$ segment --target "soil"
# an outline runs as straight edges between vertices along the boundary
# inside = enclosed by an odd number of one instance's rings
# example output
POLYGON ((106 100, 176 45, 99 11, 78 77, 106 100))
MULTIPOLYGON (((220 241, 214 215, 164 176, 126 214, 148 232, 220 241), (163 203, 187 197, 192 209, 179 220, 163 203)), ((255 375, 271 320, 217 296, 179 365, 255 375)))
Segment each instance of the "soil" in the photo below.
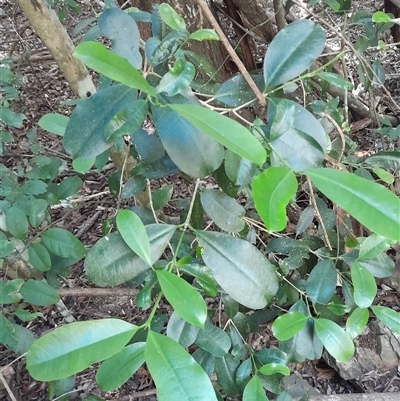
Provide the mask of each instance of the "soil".
MULTIPOLYGON (((58 138, 40 129, 37 124, 40 117, 47 113, 71 114, 72 108, 63 104, 74 96, 45 47, 37 37, 15 2, 6 0, 0 0, 0 58, 13 57, 14 71, 20 74, 23 82, 20 92, 20 100, 13 103, 13 109, 26 115, 23 128, 10 130, 15 140, 1 162, 9 165, 18 164, 21 158, 30 156, 30 143, 27 135, 33 127, 37 130, 37 139, 44 154, 52 154, 63 158, 71 167, 71 159, 66 155, 58 138)), ((93 170, 83 176, 84 184, 80 192, 80 201, 75 209, 52 209, 52 220, 56 225, 77 234, 86 247, 90 247, 102 237, 101 228, 102 222, 114 216, 117 207, 115 198, 109 194, 107 181, 110 171, 106 168, 100 173, 93 170)), ((141 322, 146 316, 146 312, 135 307, 130 296, 97 297, 93 296, 63 297, 65 305, 75 320, 80 321, 110 317, 120 317, 132 323, 141 322)), ((90 394, 96 395, 106 400, 127 400, 156 401, 154 385, 146 369, 142 368, 117 391, 104 393, 99 390, 94 377, 97 364, 76 375, 71 401, 79 400, 90 394)), ((0 384, 0 400, 10 400, 12 394, 15 400, 48 401, 47 383, 37 382, 31 378, 25 368, 25 358, 19 358, 0 344, 0 368, 5 367, 2 374, 10 387, 11 394, 0 384)), ((334 370, 321 360, 291 367, 293 372, 324 394, 339 394, 360 392, 353 384, 340 378, 334 370)), ((391 49, 384 59, 384 69, 389 78, 385 84, 387 91, 377 91, 377 101, 385 113, 396 115, 397 111, 390 98, 400 101, 400 58, 398 49, 391 49)), ((44 316, 26 325, 37 337, 54 328, 64 324, 64 320, 55 306, 39 309, 44 316)), ((68 11, 63 23, 70 34, 80 20, 95 16, 99 9, 97 2, 81 1, 82 13, 76 14, 68 11)), ((351 138, 356 141, 360 152, 375 153, 382 145, 380 139, 372 134, 370 128, 364 127, 351 138)), ((176 175, 169 179, 174 185, 174 194, 168 214, 179 215, 178 200, 187 198, 190 189, 182 176, 176 175)), ((71 268, 71 275, 63 281, 66 288, 91 288, 80 262, 71 268)), ((274 341, 268 325, 263 325, 248 341, 256 347, 266 344, 273 345, 274 341)), ((400 305, 399 294, 389 290, 381 290, 377 300, 386 305, 400 305)), ((367 7, 376 10, 383 2, 371 1, 360 2, 363 8, 367 7)), ((398 380, 397 387, 390 387, 388 391, 399 391, 398 380)), ((388 44, 393 39, 386 37, 388 44)), ((371 59, 376 56, 371 51, 371 59)), ((348 61, 352 69, 353 61, 348 61)), ((387 147, 394 146, 388 142, 387 147)))

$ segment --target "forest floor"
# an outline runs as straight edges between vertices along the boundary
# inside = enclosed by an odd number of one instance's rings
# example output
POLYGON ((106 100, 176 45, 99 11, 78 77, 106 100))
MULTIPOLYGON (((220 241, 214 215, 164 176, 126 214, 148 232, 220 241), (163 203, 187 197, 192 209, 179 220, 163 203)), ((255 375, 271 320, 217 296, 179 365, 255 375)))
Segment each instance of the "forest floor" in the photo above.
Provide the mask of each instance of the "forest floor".
MULTIPOLYGON (((30 141, 26 134, 32 129, 37 129, 37 138, 43 154, 56 155, 66 160, 69 166, 71 161, 64 151, 58 138, 38 128, 37 122, 45 113, 58 113, 69 115, 73 108, 62 104, 74 97, 58 68, 14 1, 0 0, 0 57, 14 57, 14 71, 21 75, 22 81, 20 92, 20 100, 14 103, 13 109, 26 115, 23 129, 11 129, 15 141, 9 151, 9 155, 1 158, 2 163, 19 163, 20 158, 30 156, 30 141)), ((82 177, 84 183, 79 195, 81 200, 74 209, 53 209, 52 218, 56 225, 77 234, 86 247, 90 247, 102 237, 101 225, 104 220, 114 216, 116 211, 116 200, 107 192, 109 171, 105 169, 101 173, 91 170, 82 177)), ((74 318, 79 321, 118 316, 133 324, 144 320, 146 312, 135 307, 131 299, 126 296, 112 296, 98 298, 84 295, 77 297, 64 297, 63 301, 74 318)), ((97 364, 78 374, 75 379, 74 391, 69 398, 73 401, 78 400, 90 394, 94 394, 106 400, 127 400, 156 401, 154 386, 146 369, 142 368, 117 391, 105 393, 99 390, 94 379, 97 364)), ((46 383, 37 382, 31 378, 25 368, 24 358, 15 361, 16 356, 0 344, 0 368, 10 364, 9 369, 3 373, 16 399, 21 401, 30 400, 44 401, 48 400, 46 383)), ((324 394, 338 394, 359 392, 359 388, 339 376, 336 371, 321 360, 292 367, 292 371, 314 388, 324 394)), ((64 324, 63 318, 54 306, 40 309, 44 317, 25 324, 37 337, 54 328, 64 324)), ((400 100, 400 50, 394 50, 383 65, 388 76, 387 87, 394 99, 400 100)), ((376 152, 381 139, 370 132, 370 128, 365 127, 354 135, 353 140, 357 142, 360 152, 376 152)), ((68 12, 64 24, 70 33, 81 19, 95 16, 99 10, 95 8, 95 2, 82 1, 83 11, 79 15, 68 12)), ((82 263, 78 263, 70 269, 72 274, 63 282, 65 286, 71 288, 89 288, 90 284, 85 276, 82 263)), ((186 199, 188 191, 185 182, 178 174, 173 177, 174 191, 173 200, 186 199)), ((254 344, 261 343, 274 344, 269 328, 266 324, 249 341, 254 344)), ((12 399, 0 383, 0 400, 12 399)), ((367 1, 362 3, 363 9, 367 4, 373 9, 383 2, 367 1)), ((394 294, 393 299, 387 300, 400 307, 399 294, 394 294)), ((168 212, 179 214, 179 209, 170 208, 168 212)), ((390 107, 384 110, 390 114, 390 107)))

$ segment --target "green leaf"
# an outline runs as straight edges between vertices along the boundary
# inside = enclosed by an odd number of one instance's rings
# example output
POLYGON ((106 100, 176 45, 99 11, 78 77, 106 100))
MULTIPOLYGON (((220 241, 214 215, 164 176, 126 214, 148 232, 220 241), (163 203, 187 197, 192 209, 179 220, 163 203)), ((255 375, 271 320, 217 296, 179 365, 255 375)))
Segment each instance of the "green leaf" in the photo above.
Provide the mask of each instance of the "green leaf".
POLYGON ((232 345, 231 340, 229 336, 225 331, 218 327, 213 325, 208 319, 205 324, 204 329, 200 329, 197 336, 195 344, 212 355, 216 357, 222 357, 227 354, 232 345))
POLYGON ((332 321, 327 319, 318 318, 314 318, 314 328, 317 335, 326 349, 334 358, 343 363, 347 361, 354 353, 354 347, 353 342, 351 338, 342 328, 332 321))
POLYGON ((310 66, 323 51, 326 37, 324 31, 316 24, 308 20, 303 19, 290 24, 279 32, 272 41, 265 55, 264 62, 264 77, 267 87, 270 88, 288 81, 298 76, 310 66), (282 49, 285 49, 284 55, 282 57, 282 49))
POLYGON ((42 245, 38 243, 31 243, 28 248, 28 252, 29 262, 34 268, 42 272, 50 270, 51 266, 51 261, 50 256, 46 248, 42 245))
POLYGON ((3 344, 18 355, 21 355, 27 352, 30 347, 35 340, 35 336, 30 330, 26 328, 21 325, 13 323, 8 320, 0 312, 0 343, 3 344))
POLYGON ((245 158, 261 166, 264 162, 266 158, 266 151, 254 136, 250 132, 250 131, 237 122, 225 116, 221 115, 216 112, 197 105, 183 104, 170 104, 167 106, 183 117, 199 129, 232 151, 245 158))
POLYGON ((70 176, 72 177, 67 177, 63 179, 57 187, 57 191, 56 195, 58 199, 66 199, 71 196, 76 194, 81 186, 82 184, 82 180, 77 176, 70 176))
POLYGON ((63 137, 69 120, 69 117, 60 114, 54 113, 50 113, 41 117, 39 121, 38 120, 38 125, 43 129, 49 132, 63 137))
POLYGON ((223 157, 223 147, 199 128, 195 126, 182 117, 176 112, 167 107, 152 107, 154 122, 158 134, 164 147, 171 159, 182 171, 195 178, 201 178, 213 172, 221 165, 223 157))
MULTIPOLYGON (((163 39, 148 56, 149 63, 154 67, 158 66, 173 56, 178 49, 188 40, 189 32, 185 29, 179 29, 171 32, 166 35, 163 39)), ((147 53, 148 45, 152 42, 147 41, 146 44, 146 51, 147 53)))
POLYGON ((140 218, 133 212, 129 210, 119 210, 116 219, 116 223, 119 231, 122 237, 128 246, 142 259, 151 267, 152 266, 151 259, 151 252, 149 240, 144 226, 140 218))
POLYGON ((337 74, 328 72, 318 72, 320 73, 316 74, 326 81, 335 86, 342 89, 349 90, 349 91, 353 90, 353 84, 337 74))
POLYGON ((375 298, 377 292, 377 288, 375 280, 372 274, 364 267, 357 262, 355 262, 351 268, 351 277, 354 289, 354 300, 357 305, 361 308, 368 308, 372 303, 375 298))
POLYGON ((167 300, 182 319, 198 327, 203 328, 207 317, 207 307, 205 302, 199 292, 183 279, 169 272, 157 270, 156 273, 161 288, 167 300))
POLYGON ((40 180, 28 180, 20 187, 20 191, 25 194, 30 195, 36 195, 43 194, 46 192, 48 185, 44 182, 40 180))
POLYGON ((17 113, 13 112, 12 110, 7 107, 1 107, 0 105, 0 122, 1 122, 7 125, 18 128, 22 128, 23 122, 26 118, 25 114, 17 113))
POLYGON ((74 171, 80 174, 84 174, 90 170, 90 169, 94 164, 96 160, 96 158, 95 157, 87 159, 81 157, 77 157, 79 158, 74 159, 72 164, 74 171))
POLYGON ((311 179, 316 186, 322 193, 366 227, 378 234, 393 240, 400 241, 400 199, 393 193, 382 186, 376 183, 349 173, 338 170, 323 168, 304 171, 311 179))
POLYGON ((398 334, 400 334, 400 313, 395 311, 392 309, 386 307, 380 306, 371 306, 372 311, 373 311, 377 318, 383 322, 389 329, 398 334))
POLYGON ((395 180, 393 174, 381 168, 375 167, 377 168, 372 168, 373 172, 385 183, 390 185, 393 184, 394 180, 395 180))
POLYGON ((85 256, 85 249, 81 241, 68 231, 60 228, 51 228, 43 232, 41 236, 43 244, 49 251, 58 256, 65 258, 75 258, 79 260, 85 256))
POLYGON ((245 211, 243 207, 239 205, 236 201, 227 195, 220 191, 215 189, 203 189, 201 192, 201 203, 205 211, 218 227, 229 232, 238 232, 242 231, 245 225, 243 218, 245 215, 245 211))
POLYGON ((217 401, 213 387, 208 377, 200 365, 177 343, 173 340, 165 336, 149 330, 145 352, 147 366, 157 388, 157 399, 160 401, 174 401, 178 400, 187 401, 194 399, 212 401, 217 401))
POLYGON ((166 332, 167 336, 171 338, 180 344, 183 348, 187 348, 195 342, 197 336, 199 331, 199 327, 186 322, 180 317, 176 311, 174 311, 169 319, 166 332))
POLYGON ((333 295, 335 291, 337 282, 337 272, 334 264, 332 260, 328 259, 318 262, 315 266, 311 272, 308 279, 306 286, 307 294, 313 302, 325 303, 329 302, 333 295))
POLYGON ((231 397, 236 397, 240 394, 240 390, 236 383, 236 372, 240 364, 240 360, 235 360, 230 353, 225 355, 225 356, 220 358, 216 358, 215 363, 215 372, 218 379, 218 383, 226 394, 227 394, 231 397))
POLYGON ((213 277, 212 272, 208 267, 195 263, 192 263, 179 266, 179 269, 188 274, 195 277, 196 283, 201 289, 211 296, 215 297, 217 293, 217 284, 213 277))
POLYGON ((277 318, 272 325, 272 332, 275 337, 280 341, 284 341, 291 338, 304 328, 307 322, 308 317, 303 314, 299 312, 293 311, 294 312, 289 312, 277 318))
POLYGON ((10 281, 0 280, 0 305, 11 304, 17 302, 21 300, 21 296, 19 292, 20 287, 24 284, 24 279, 19 279, 8 280, 10 281))
POLYGON ((43 314, 39 312, 32 313, 26 310, 20 308, 13 312, 13 315, 17 316, 21 321, 26 322, 32 321, 38 317, 42 317, 43 319, 43 314))
POLYGON ((339 304, 334 302, 330 302, 327 304, 327 308, 335 314, 335 315, 342 316, 345 314, 350 312, 352 308, 350 306, 343 304, 339 304))
POLYGON ((215 365, 215 357, 201 348, 198 348, 192 355, 193 357, 200 365, 209 377, 213 374, 215 365))
POLYGON ((371 259, 378 256, 383 252, 390 248, 395 242, 395 241, 386 238, 380 235, 373 233, 362 242, 360 246, 360 251, 357 259, 371 259))
POLYGON ((75 383, 75 376, 71 376, 58 380, 49 382, 47 390, 49 399, 51 400, 56 399, 60 401, 68 401, 69 396, 65 394, 70 394, 73 390, 75 383))
POLYGON ((236 185, 245 185, 249 183, 254 175, 256 170, 256 165, 250 162, 249 160, 242 158, 235 153, 231 151, 227 150, 225 156, 225 161, 224 165, 226 174, 231 181, 236 185))
MULTIPOLYGON (((125 242, 119 233, 112 233, 98 241, 88 253, 84 262, 84 266, 88 279, 96 285, 104 287, 116 285, 123 283, 130 280, 149 269, 149 265, 138 256, 131 249, 125 242), (110 249, 114 250, 111 253, 110 249)), ((150 251, 152 264, 158 260, 164 251, 176 228, 175 226, 169 225, 150 224, 145 227, 150 244, 150 251)))
POLYGON ((137 25, 134 19, 130 17, 127 13, 116 7, 113 7, 104 9, 99 18, 98 23, 101 33, 111 39, 113 51, 120 56, 124 57, 131 65, 137 69, 142 68, 142 57, 139 50, 140 42, 140 33, 137 25))
POLYGON ((248 383, 245 388, 243 394, 243 401, 268 401, 268 397, 266 396, 265 391, 260 380, 258 376, 254 376, 248 383))
POLYGON ((174 96, 178 94, 185 89, 188 88, 195 76, 195 66, 191 63, 183 59, 177 59, 174 64, 170 71, 163 76, 157 88, 159 93, 166 92, 170 96, 174 96))
POLYGON ((173 185, 163 185, 162 187, 155 191, 152 195, 152 199, 153 207, 155 211, 161 210, 164 206, 166 206, 169 201, 171 198, 173 191, 173 185))
POLYGON ((285 376, 289 376, 290 374, 290 370, 287 366, 277 363, 269 363, 259 368, 260 373, 261 373, 265 375, 272 375, 277 373, 281 374, 285 376))
POLYGON ((220 286, 234 299, 241 304, 249 308, 256 309, 261 309, 265 307, 267 303, 276 293, 278 289, 278 281, 275 270, 271 263, 266 259, 260 251, 248 242, 223 233, 199 231, 195 231, 200 244, 203 248, 203 258, 206 265, 213 271, 214 277, 220 286))
POLYGON ((123 348, 137 331, 138 327, 118 319, 103 319, 83 322, 74 322, 56 329, 44 335, 33 344, 29 350, 27 356, 27 368, 30 374, 35 380, 44 381, 49 381, 61 379, 72 375, 85 369, 95 363, 107 359, 123 348))
POLYGON ((282 167, 269 167, 255 178, 252 183, 253 199, 258 213, 269 231, 281 231, 287 226, 286 207, 296 192, 298 185, 296 177, 292 170, 282 167))
POLYGON ((180 17, 176 12, 170 5, 166 3, 162 3, 159 7, 158 11, 161 18, 168 26, 174 30, 181 29, 186 29, 186 25, 183 18, 180 17))
POLYGON ((67 152, 71 154, 75 160, 77 158, 89 159, 94 158, 101 154, 112 146, 113 142, 107 140, 105 136, 105 129, 112 119, 123 109, 136 98, 137 92, 123 85, 112 85, 97 92, 83 102, 77 105, 71 116, 63 138, 63 145, 67 152))
POLYGON ((369 316, 368 309, 356 308, 348 318, 346 322, 346 331, 352 339, 353 339, 360 335, 366 326, 368 322, 369 316))
POLYGON ((24 212, 16 206, 13 206, 5 210, 6 222, 7 229, 15 238, 20 239, 24 238, 28 231, 28 220, 24 212))
POLYGON ((45 212, 47 208, 48 205, 46 201, 42 199, 33 199, 30 203, 29 205, 28 216, 30 224, 35 228, 38 228, 40 224, 41 224, 45 217, 45 212))
POLYGON ((219 38, 216 32, 212 29, 200 29, 190 34, 189 39, 200 41, 209 40, 219 40, 219 38))
POLYGON ((111 391, 116 389, 126 382, 137 370, 145 361, 145 342, 136 342, 138 343, 131 344, 123 348, 115 354, 103 362, 97 371, 96 376, 96 381, 102 391, 111 391))
POLYGON ((108 50, 103 44, 95 42, 82 42, 75 48, 74 56, 85 64, 90 68, 103 75, 115 81, 120 82, 129 87, 137 89, 149 95, 155 95, 155 91, 138 70, 133 67, 126 59, 108 50))
POLYGON ((24 301, 33 305, 44 306, 48 306, 57 303, 60 299, 57 291, 48 284, 44 282, 33 280, 30 279, 23 284, 20 289, 20 293, 24 300, 24 301))
POLYGON ((378 12, 373 13, 372 18, 372 22, 379 23, 388 23, 392 22, 392 18, 387 14, 381 11, 376 11, 378 12))

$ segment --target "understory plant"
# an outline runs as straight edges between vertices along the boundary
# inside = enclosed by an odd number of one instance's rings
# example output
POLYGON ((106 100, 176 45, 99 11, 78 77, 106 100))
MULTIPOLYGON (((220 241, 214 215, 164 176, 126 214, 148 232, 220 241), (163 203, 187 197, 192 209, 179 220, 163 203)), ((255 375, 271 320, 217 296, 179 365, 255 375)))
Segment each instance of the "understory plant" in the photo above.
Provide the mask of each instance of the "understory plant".
MULTIPOLYGON (((370 157, 358 158, 354 155, 355 145, 341 130, 343 119, 338 98, 299 104, 292 90, 315 75, 348 91, 352 84, 330 71, 328 64, 309 72, 309 68, 324 50, 326 38, 324 31, 310 20, 297 20, 278 33, 265 54, 262 73, 251 76, 268 103, 253 122, 245 120, 240 111, 255 105, 256 98, 245 77, 239 74, 221 84, 205 85, 196 80, 196 69, 208 64, 189 51, 187 44, 194 40, 217 40, 214 30, 202 29, 190 34, 183 19, 167 4, 162 4, 151 14, 132 9, 107 8, 99 17, 98 31, 112 41, 112 51, 99 42, 86 41, 76 46, 75 57, 100 74, 99 91, 77 105, 70 118, 52 114, 43 117, 39 125, 62 136, 65 150, 72 156, 74 168, 81 174, 94 166, 100 170, 111 157, 117 169, 109 179, 110 192, 116 195, 116 206, 123 199, 138 199, 135 207, 119 208, 114 218, 104 224, 104 236, 85 254, 84 267, 88 281, 101 288, 124 284, 138 290, 135 307, 149 309, 147 320, 135 325, 116 318, 71 323, 58 328, 36 340, 27 352, 27 367, 33 379, 60 383, 97 362, 102 362, 95 376, 101 390, 110 391, 124 384, 144 362, 156 385, 158 400, 221 400, 223 395, 251 400, 266 400, 265 390, 288 397, 281 389, 281 379, 290 373, 288 363, 320 358, 324 349, 339 362, 348 361, 355 353, 354 340, 364 330, 370 317, 376 317, 394 331, 400 332, 400 314, 387 307, 374 305, 377 289, 375 279, 392 275, 395 262, 385 253, 400 237, 400 201, 390 188, 390 177, 399 169, 400 151, 381 151, 370 157), (153 183, 180 171, 190 188, 191 197, 178 205, 182 210, 179 222, 165 217, 163 209, 171 200, 174 183, 157 188, 153 183), (269 321, 278 346, 254 347, 245 339, 269 321), (298 202, 304 205, 289 236, 287 211, 298 202), (152 36, 142 45, 137 23, 151 23, 152 36), (160 303, 169 303, 172 314, 159 313, 160 303), (364 228, 359 236, 352 235, 357 222, 364 228), (219 298, 219 308, 204 299, 219 298), (149 132, 142 129, 144 122, 154 128, 149 132), (236 119, 225 116, 229 111, 236 119), (215 183, 212 189, 206 183, 215 183)), ((67 246, 81 255, 82 245, 57 236, 60 248, 67 246)), ((45 231, 36 243, 51 252, 45 231)))

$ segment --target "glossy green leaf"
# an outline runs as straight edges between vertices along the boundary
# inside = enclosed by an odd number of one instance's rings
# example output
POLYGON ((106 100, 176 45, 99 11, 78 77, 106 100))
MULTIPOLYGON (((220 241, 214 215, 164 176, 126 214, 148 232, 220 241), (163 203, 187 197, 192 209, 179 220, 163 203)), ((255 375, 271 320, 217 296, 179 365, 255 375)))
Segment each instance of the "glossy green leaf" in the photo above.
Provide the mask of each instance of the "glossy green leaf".
POLYGON ((395 242, 395 241, 386 238, 380 235, 373 233, 362 242, 360 246, 360 250, 359 254, 358 259, 371 259, 378 256, 383 252, 390 248, 395 242))
POLYGON ((297 333, 304 328, 307 322, 308 317, 303 314, 299 312, 293 311, 294 312, 289 312, 277 318, 272 325, 272 332, 275 337, 280 341, 284 341, 289 339, 293 337, 297 333))
POLYGON ((231 346, 231 340, 229 336, 225 331, 218 327, 213 325, 208 319, 205 324, 204 329, 200 329, 196 338, 195 343, 198 346, 211 354, 216 357, 222 357, 227 354, 231 346))
MULTIPOLYGON (((222 162, 223 156, 223 147, 199 128, 195 126, 190 122, 182 117, 176 112, 168 107, 159 108, 153 106, 152 111, 157 132, 165 149, 173 162, 184 172, 195 178, 200 178, 210 174, 219 167, 222 162)), ((174 107, 180 105, 172 105, 174 107)))
POLYGON ((375 298, 377 292, 377 288, 375 280, 372 274, 363 266, 356 262, 351 268, 351 277, 354 289, 354 300, 357 305, 361 308, 368 308, 372 303, 375 298))
POLYGON ((145 352, 147 366, 157 388, 157 399, 160 401, 173 401, 180 400, 184 401, 193 399, 212 401, 217 401, 213 387, 207 375, 199 364, 175 341, 165 336, 149 330, 145 352))
POLYGON ((56 194, 58 199, 66 199, 71 196, 76 194, 81 186, 82 184, 82 180, 77 176, 73 176, 69 177, 65 177, 58 185, 56 194))
POLYGON ((95 42, 82 42, 75 48, 74 56, 85 64, 90 68, 103 75, 115 81, 120 82, 127 86, 144 92, 150 95, 155 95, 155 91, 137 69, 136 69, 124 58, 108 50, 103 44, 95 42))
POLYGON ((380 185, 376 183, 349 173, 332 169, 321 168, 320 169, 307 170, 303 172, 308 175, 319 190, 327 197, 369 229, 383 236, 400 242, 400 199, 392 192, 380 185))
POLYGON ((39 243, 31 243, 28 248, 29 263, 36 269, 43 272, 51 269, 51 261, 50 256, 47 250, 44 246, 39 243))
POLYGON ((277 363, 269 363, 259 368, 260 373, 261 373, 265 375, 272 375, 277 373, 281 374, 285 376, 289 376, 290 374, 290 370, 287 366, 277 363))
POLYGON ((275 269, 269 261, 265 258, 261 252, 247 241, 222 233, 199 231, 195 231, 200 244, 203 248, 203 258, 206 265, 213 271, 214 277, 220 286, 234 299, 241 304, 249 308, 258 309, 264 308, 269 300, 275 295, 278 289, 278 281, 275 269))
POLYGON ((209 377, 213 374, 215 365, 215 357, 201 348, 198 348, 192 355, 193 357, 200 365, 209 377))
POLYGON ((60 256, 64 258, 71 258, 82 259, 84 256, 86 251, 81 241, 68 231, 60 228, 51 228, 43 232, 41 236, 43 245, 51 252, 55 255, 60 256))
MULTIPOLYGON (((84 266, 88 279, 95 284, 103 287, 117 285, 130 280, 149 269, 149 265, 138 256, 131 249, 125 242, 119 233, 112 233, 107 236, 99 240, 89 251, 85 259, 84 266)), ((175 226, 167 225, 150 224, 145 226, 147 235, 150 243, 151 257, 152 264, 158 260, 164 251, 176 228, 175 226)))
POLYGON ((118 319, 104 319, 82 322, 74 322, 58 328, 44 335, 33 344, 29 350, 27 356, 27 368, 30 374, 35 380, 48 381, 61 379, 72 375, 90 366, 94 363, 101 361, 110 357, 124 347, 132 337, 138 329, 138 327, 118 319))
POLYGON ((38 125, 43 129, 49 132, 60 136, 64 135, 67 125, 69 121, 69 117, 60 114, 54 113, 49 113, 42 116, 38 122, 38 125))
POLYGON ((28 231, 28 220, 24 212, 20 208, 13 206, 5 210, 6 222, 7 229, 15 238, 20 239, 24 238, 28 231))
POLYGON ((215 360, 215 372, 217 376, 218 383, 226 394, 227 394, 231 397, 236 397, 240 394, 240 390, 236 383, 236 372, 240 364, 240 360, 235 360, 230 353, 226 355, 215 360))
POLYGON ((33 305, 43 306, 47 306, 52 305, 58 302, 60 298, 56 290, 48 284, 44 282, 30 279, 21 286, 20 291, 19 291, 25 302, 29 303, 33 305))
POLYGON ((267 87, 270 88, 288 81, 298 76, 310 66, 323 51, 326 37, 324 31, 316 24, 310 20, 302 19, 288 25, 277 34, 268 48, 264 60, 264 77, 267 87), (282 55, 282 49, 286 49, 283 57, 282 55))
POLYGON ((369 315, 368 309, 356 308, 351 314, 348 318, 346 322, 346 331, 352 339, 353 339, 360 335, 368 323, 369 315))
POLYGON ((372 168, 373 172, 385 183, 390 185, 393 184, 395 179, 392 173, 389 172, 378 167, 374 167, 376 168, 372 168))
POLYGON ((375 166, 387 169, 391 169, 395 170, 400 168, 400 152, 396 151, 389 151, 385 152, 379 152, 367 158, 365 161, 366 165, 375 166))
POLYGON ((170 104, 167 106, 183 117, 199 129, 232 151, 245 158, 261 166, 264 162, 266 158, 266 151, 254 136, 250 132, 250 131, 237 122, 227 117, 201 106, 188 104, 170 104))
POLYGON ((267 118, 271 125, 269 131, 267 129, 266 136, 272 151, 271 154, 271 164, 274 166, 289 167, 296 171, 320 166, 324 159, 324 153, 328 145, 326 133, 320 122, 305 108, 291 100, 278 98, 274 98, 269 100, 267 118))
POLYGON ((217 284, 213 277, 212 272, 208 267, 195 263, 192 263, 179 266, 180 270, 191 275, 191 276, 195 277, 196 283, 201 289, 211 296, 215 297, 217 293, 217 284))
POLYGON ((189 39, 200 41, 209 40, 219 40, 219 38, 216 32, 212 29, 200 29, 190 34, 189 39))
POLYGON ((140 33, 137 25, 134 19, 117 7, 110 7, 112 8, 107 8, 100 14, 98 23, 101 33, 111 40, 113 51, 120 56, 125 58, 131 65, 137 69, 142 68, 142 57, 139 50, 140 40, 140 33))
POLYGON ((352 308, 349 306, 344 304, 340 304, 332 302, 330 302, 327 304, 327 308, 335 314, 335 315, 342 316, 345 314, 350 312, 352 308))
POLYGON ((159 7, 158 11, 161 18, 168 26, 174 30, 181 29, 186 29, 186 25, 184 21, 169 4, 165 3, 161 3, 159 7))
POLYGON ((340 362, 346 362, 354 353, 354 347, 353 342, 351 338, 342 328, 332 321, 327 319, 319 318, 314 318, 314 328, 317 335, 326 349, 329 353, 331 355, 340 362))
POLYGON ((245 215, 245 211, 243 207, 238 204, 235 200, 219 190, 213 189, 203 189, 200 194, 202 207, 203 206, 204 210, 217 226, 223 230, 230 232, 239 232, 244 229, 245 223, 243 219, 245 215))
POLYGON ((291 199, 296 193, 298 185, 296 177, 292 170, 282 167, 269 167, 255 178, 252 183, 253 199, 258 213, 269 231, 281 231, 287 226, 286 208, 291 199))
POLYGON ((151 267, 152 266, 151 257, 151 252, 149 240, 147 236, 146 230, 140 218, 133 212, 129 210, 119 210, 116 217, 116 222, 119 232, 126 243, 133 251, 151 267))
POLYGON ((137 370, 145 361, 145 342, 138 342, 129 345, 123 348, 115 354, 103 362, 97 371, 96 376, 96 381, 102 391, 111 391, 116 389, 126 382, 137 370))
POLYGON ((265 391, 260 380, 258 376, 254 376, 248 383, 245 388, 243 394, 243 401, 268 401, 268 397, 266 396, 265 391))
POLYGON ((387 307, 379 306, 371 306, 371 308, 373 312, 379 320, 381 320, 389 329, 398 334, 400 334, 400 313, 394 310, 387 307))
POLYGON ((157 88, 159 93, 166 92, 170 96, 174 96, 178 94, 185 89, 188 88, 195 76, 195 66, 191 63, 183 59, 177 59, 174 64, 170 71, 163 76, 157 88))
POLYGON ((167 300, 182 319, 198 327, 203 328, 207 317, 207 307, 205 301, 196 289, 183 279, 172 273, 159 270, 156 273, 161 288, 167 300))
POLYGON ((332 297, 335 291, 337 282, 337 272, 334 264, 332 260, 329 259, 318 262, 312 270, 309 276, 306 286, 307 294, 313 302, 327 303, 332 297))
POLYGON ((180 344, 183 348, 187 348, 194 343, 198 334, 199 329, 200 328, 196 326, 184 321, 178 314, 175 310, 171 316, 168 322, 166 332, 167 336, 171 338, 180 344))
POLYGON ((351 91, 353 88, 353 84, 337 74, 328 72, 319 72, 318 75, 320 77, 331 84, 339 88, 351 91))
POLYGON ((256 171, 256 165, 248 160, 239 156, 235 153, 229 150, 227 150, 225 154, 225 161, 224 165, 226 174, 231 181, 236 185, 245 185, 249 184, 254 175, 256 171))

